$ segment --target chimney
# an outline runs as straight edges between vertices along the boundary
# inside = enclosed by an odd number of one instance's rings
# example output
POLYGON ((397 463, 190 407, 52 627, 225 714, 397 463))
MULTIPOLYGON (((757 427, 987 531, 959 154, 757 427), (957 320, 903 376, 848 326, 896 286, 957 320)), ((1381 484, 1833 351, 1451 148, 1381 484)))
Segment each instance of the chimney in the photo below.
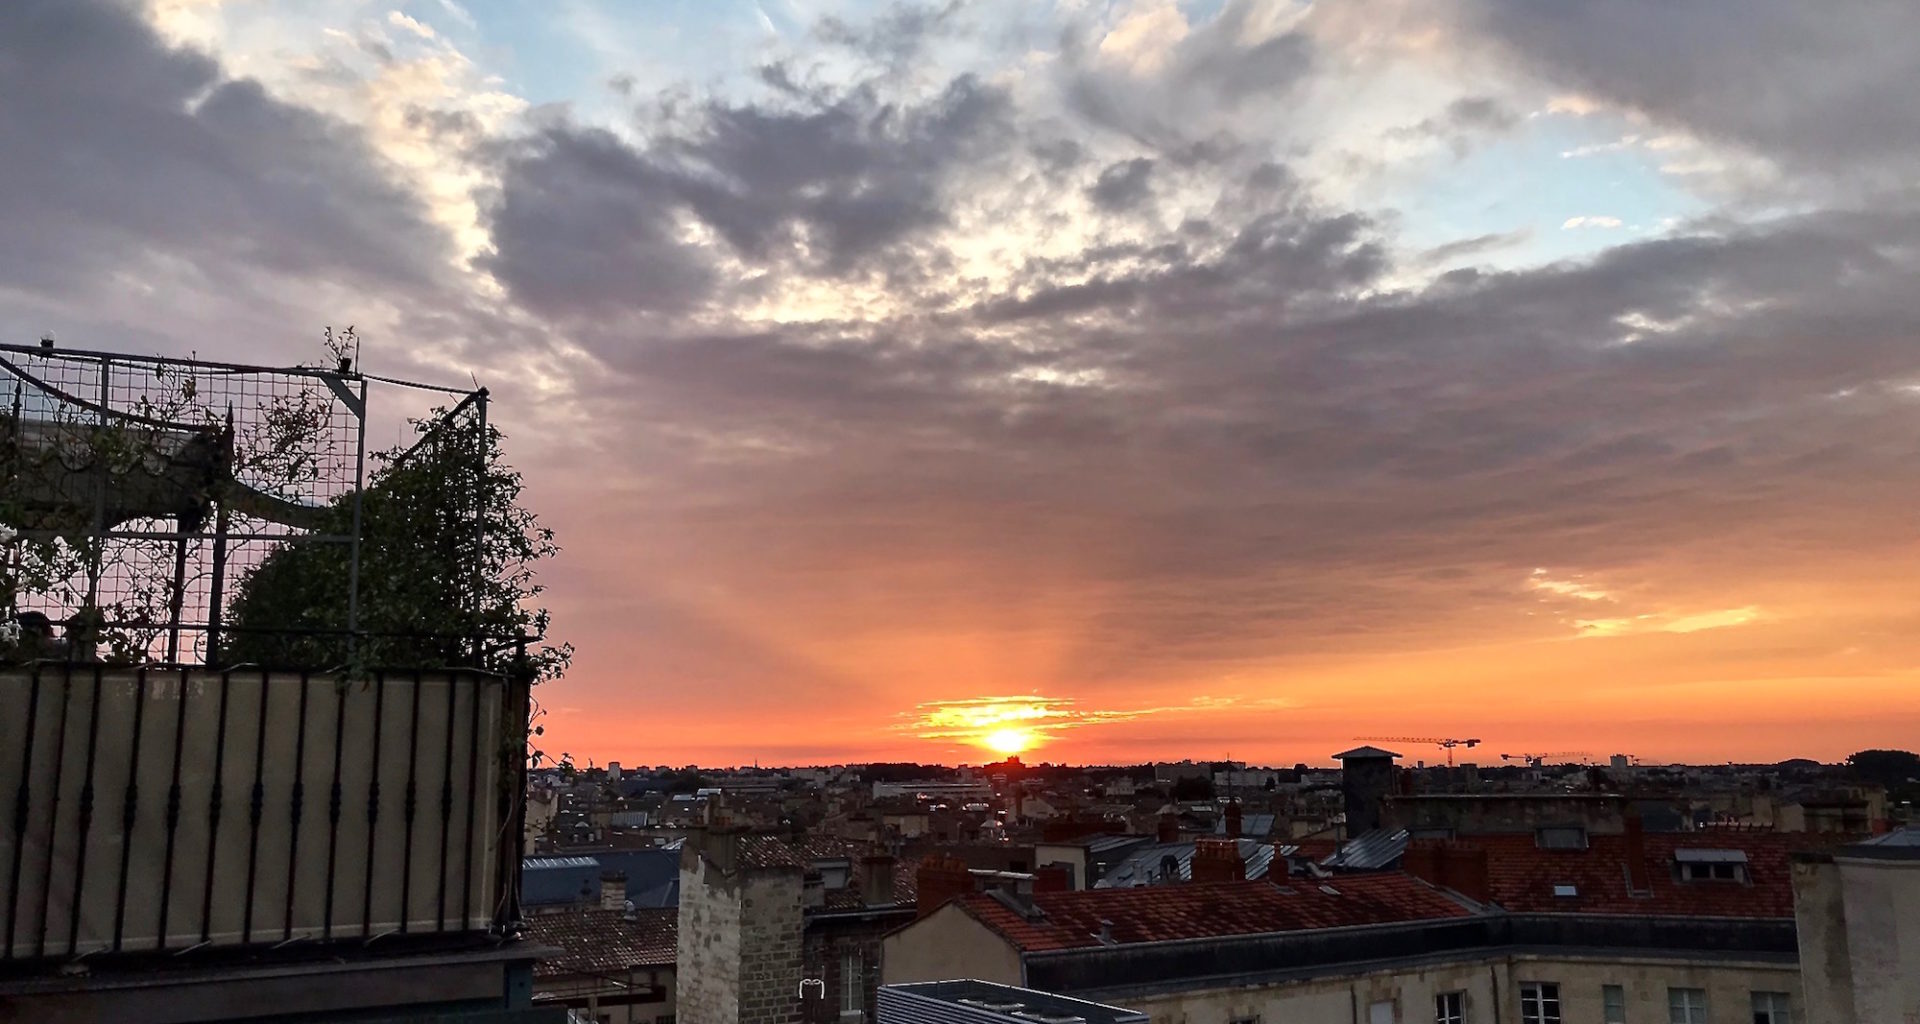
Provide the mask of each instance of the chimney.
POLYGON ((1054 863, 1035 868, 1033 888, 1034 893, 1051 892, 1063 892, 1071 890, 1071 872, 1067 864, 1054 863))
POLYGON ((600 901, 600 908, 606 910, 621 910, 625 908, 626 900, 626 876, 624 872, 612 871, 601 874, 600 901))
POLYGON ((1401 869, 1412 876, 1438 886, 1446 887, 1442 870, 1442 858, 1439 841, 1427 839, 1414 839, 1409 841, 1401 858, 1401 869))
POLYGON ((1624 815, 1624 841, 1628 887, 1632 894, 1646 894, 1651 892, 1651 881, 1645 846, 1643 820, 1637 807, 1629 804, 1624 815))
POLYGON ((950 856, 935 854, 923 859, 916 873, 916 893, 917 917, 924 917, 956 897, 973 892, 973 881, 971 873, 965 862, 950 856))
POLYGON ((891 906, 896 902, 895 889, 895 859, 890 855, 870 855, 863 858, 862 903, 868 907, 891 906))
POLYGON ((1464 843, 1444 842, 1438 852, 1440 873, 1445 880, 1444 885, 1468 899, 1484 904, 1491 900, 1489 856, 1486 848, 1464 843))
POLYGON ((1178 842, 1180 833, 1178 817, 1170 805, 1161 812, 1157 828, 1157 841, 1164 844, 1178 842))
POLYGON ((1347 839, 1381 827, 1382 800, 1392 792, 1395 782, 1394 759, 1401 756, 1394 752, 1363 746, 1333 756, 1342 762, 1342 785, 1347 839))
POLYGON ((1409 874, 1442 888, 1448 889, 1476 902, 1485 903, 1491 899, 1488 855, 1486 849, 1469 844, 1436 840, 1415 840, 1410 842, 1402 859, 1402 869, 1409 874))
POLYGON ((1225 829, 1227 837, 1235 839, 1240 838, 1243 833, 1243 813, 1241 805, 1238 800, 1234 799, 1229 801, 1225 809, 1225 829))
POLYGON ((1241 881, 1245 879, 1245 865, 1239 854, 1237 840, 1201 839, 1196 842, 1190 872, 1191 881, 1195 883, 1241 881))

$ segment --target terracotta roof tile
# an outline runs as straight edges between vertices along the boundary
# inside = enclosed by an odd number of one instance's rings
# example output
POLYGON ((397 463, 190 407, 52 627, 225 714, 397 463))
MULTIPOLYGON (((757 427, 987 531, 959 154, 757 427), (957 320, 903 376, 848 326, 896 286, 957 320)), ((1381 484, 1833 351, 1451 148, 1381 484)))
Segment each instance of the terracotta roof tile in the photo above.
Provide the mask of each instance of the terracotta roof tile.
POLYGON ((596 909, 532 915, 527 918, 527 942, 554 949, 558 954, 535 963, 535 975, 541 978, 580 974, 618 975, 632 968, 673 965, 676 959, 677 933, 677 908, 640 908, 629 921, 620 911, 596 909))
POLYGON ((1027 917, 987 893, 974 893, 961 898, 963 908, 1026 952, 1100 945, 1101 921, 1110 922, 1110 937, 1119 944, 1354 926, 1470 916, 1462 905, 1425 883, 1397 871, 1318 882, 1297 879, 1281 885, 1262 881, 1181 884, 1034 894, 1030 899, 1042 916, 1027 917))
POLYGON ((1648 833, 1644 839, 1649 890, 1644 896, 1630 894, 1627 879, 1627 838, 1623 835, 1591 835, 1587 849, 1541 849, 1532 835, 1483 836, 1460 840, 1461 844, 1487 850, 1491 901, 1510 912, 1612 914, 1754 918, 1793 918, 1790 854, 1797 850, 1830 847, 1845 842, 1848 837, 1801 833, 1750 832, 1648 833), (1682 881, 1675 868, 1676 849, 1738 850, 1746 854, 1747 881, 1682 881), (1555 886, 1572 886, 1573 895, 1555 895, 1555 886))

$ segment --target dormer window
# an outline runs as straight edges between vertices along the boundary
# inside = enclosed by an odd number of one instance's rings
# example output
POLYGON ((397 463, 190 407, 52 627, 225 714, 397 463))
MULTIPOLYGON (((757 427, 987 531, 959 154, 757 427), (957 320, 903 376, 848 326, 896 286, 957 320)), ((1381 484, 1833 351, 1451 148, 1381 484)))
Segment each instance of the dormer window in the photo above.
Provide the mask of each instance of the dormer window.
POLYGON ((1543 827, 1536 830, 1536 845, 1542 849, 1583 850, 1588 848, 1588 837, 1585 827, 1576 826, 1553 826, 1543 827))
POLYGON ((1748 880, 1747 857, 1744 851, 1708 849, 1681 849, 1674 852, 1676 874, 1680 880, 1690 882, 1744 882, 1748 880))
POLYGON ((831 890, 841 890, 848 887, 852 877, 851 862, 847 860, 824 860, 815 862, 813 866, 820 874, 824 888, 831 890))

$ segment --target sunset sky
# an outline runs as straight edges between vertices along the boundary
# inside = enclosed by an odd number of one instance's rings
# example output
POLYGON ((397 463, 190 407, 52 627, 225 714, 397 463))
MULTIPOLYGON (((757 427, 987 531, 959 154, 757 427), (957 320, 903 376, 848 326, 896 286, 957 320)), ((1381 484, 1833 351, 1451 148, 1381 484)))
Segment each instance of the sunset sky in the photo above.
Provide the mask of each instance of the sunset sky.
MULTIPOLYGON (((548 750, 627 764, 825 763, 882 759, 1134 762, 1179 757, 1322 763, 1361 736, 1478 736, 1483 763, 1504 752, 1632 753, 1647 761, 1770 760, 1920 744, 1920 3, 1624 0, 1125 0, 549 0, 4 0, 0 19, 0 340, 282 362, 316 359, 322 325, 357 325, 368 371, 489 387, 533 505, 566 549, 545 575, 558 635, 579 647, 572 673, 540 691, 548 750)), ((388 405, 372 442, 390 444, 407 409, 388 405)))

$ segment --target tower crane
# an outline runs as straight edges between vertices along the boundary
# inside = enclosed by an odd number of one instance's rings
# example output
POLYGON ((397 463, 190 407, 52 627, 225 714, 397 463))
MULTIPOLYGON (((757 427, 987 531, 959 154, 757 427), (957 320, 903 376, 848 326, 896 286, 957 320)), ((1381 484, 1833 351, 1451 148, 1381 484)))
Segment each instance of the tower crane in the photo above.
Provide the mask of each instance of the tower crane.
POLYGON ((1480 738, 1392 737, 1359 737, 1358 742, 1379 742, 1409 744, 1429 744, 1439 746, 1447 751, 1449 769, 1454 766, 1454 748, 1459 747, 1473 748, 1481 743, 1480 738))

